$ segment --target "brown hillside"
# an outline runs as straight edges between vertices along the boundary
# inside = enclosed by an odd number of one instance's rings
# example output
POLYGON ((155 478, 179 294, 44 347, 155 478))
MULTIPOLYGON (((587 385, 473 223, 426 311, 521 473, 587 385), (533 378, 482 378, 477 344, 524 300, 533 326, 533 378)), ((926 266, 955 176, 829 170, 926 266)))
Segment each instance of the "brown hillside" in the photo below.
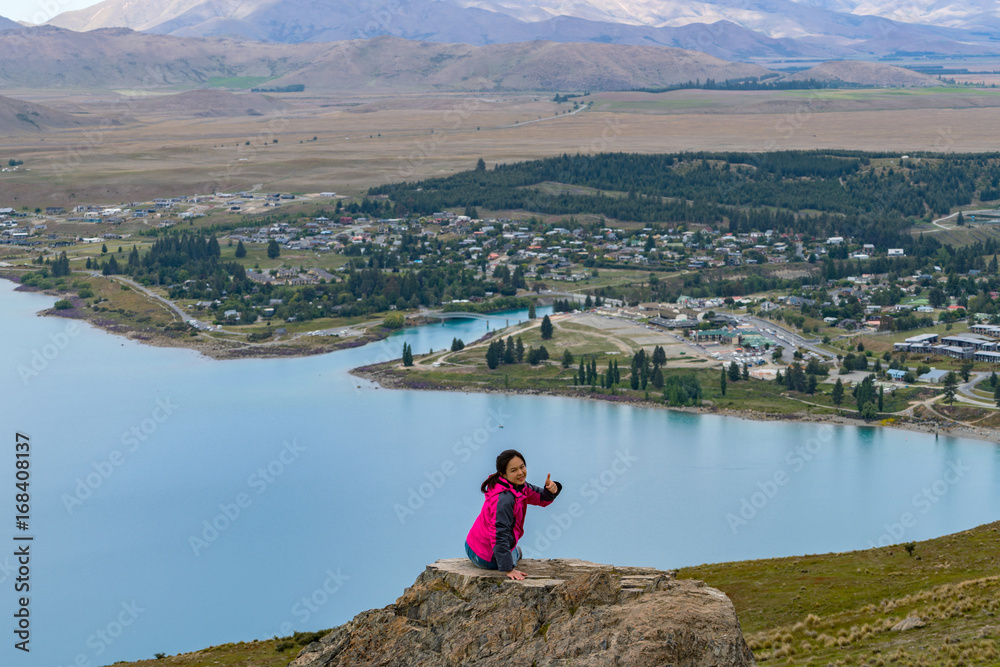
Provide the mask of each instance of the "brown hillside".
POLYGON ((184 85, 204 87, 214 78, 264 77, 270 86, 297 83, 305 84, 308 91, 410 90, 614 90, 667 85, 698 78, 727 79, 762 75, 768 71, 758 66, 725 61, 697 52, 665 47, 551 43, 542 41, 473 47, 468 45, 415 42, 391 37, 330 43, 279 44, 144 34, 121 28, 79 33, 47 26, 0 34, 0 88, 84 88, 157 90, 162 87, 184 85))
POLYGON ((923 87, 940 85, 939 81, 933 77, 903 68, 884 64, 861 61, 833 61, 824 63, 803 71, 784 77, 783 81, 800 81, 811 80, 870 86, 899 87, 923 87))
POLYGON ((92 124, 92 120, 79 118, 48 107, 7 97, 0 96, 0 136, 20 136, 29 135, 51 130, 77 128, 92 124))
POLYGON ((764 75, 768 71, 760 66, 725 61, 700 53, 676 48, 542 42, 528 42, 477 47, 461 44, 415 42, 389 37, 336 43, 315 62, 272 83, 277 85, 298 83, 321 90, 347 88, 465 90, 618 90, 667 85, 710 76, 719 80, 764 75))
POLYGON ((132 104, 133 111, 141 113, 167 114, 173 117, 224 117, 270 115, 286 109, 287 105, 281 101, 262 94, 239 94, 217 89, 202 89, 171 95, 147 97, 132 104))

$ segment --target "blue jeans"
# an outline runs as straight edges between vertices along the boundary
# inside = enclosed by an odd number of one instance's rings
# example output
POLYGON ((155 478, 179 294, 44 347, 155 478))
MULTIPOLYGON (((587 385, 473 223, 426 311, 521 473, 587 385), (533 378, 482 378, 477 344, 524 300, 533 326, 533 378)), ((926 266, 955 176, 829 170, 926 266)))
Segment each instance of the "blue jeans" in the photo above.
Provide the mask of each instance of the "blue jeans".
MULTIPOLYGON (((466 541, 465 546, 466 553, 468 557, 477 567, 485 569, 497 570, 498 566, 494 556, 490 561, 486 561, 476 554, 466 541)), ((515 566, 522 556, 521 550, 518 546, 511 553, 515 566)))

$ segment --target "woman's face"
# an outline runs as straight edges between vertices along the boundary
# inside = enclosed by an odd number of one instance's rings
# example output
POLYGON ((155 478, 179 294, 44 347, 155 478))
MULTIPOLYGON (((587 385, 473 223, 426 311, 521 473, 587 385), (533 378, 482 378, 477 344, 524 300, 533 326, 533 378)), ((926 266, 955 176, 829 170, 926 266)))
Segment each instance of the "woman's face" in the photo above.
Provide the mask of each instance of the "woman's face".
POLYGON ((507 480, 516 485, 520 485, 524 483, 526 479, 526 466, 524 461, 519 457, 514 457, 508 462, 504 476, 507 480))

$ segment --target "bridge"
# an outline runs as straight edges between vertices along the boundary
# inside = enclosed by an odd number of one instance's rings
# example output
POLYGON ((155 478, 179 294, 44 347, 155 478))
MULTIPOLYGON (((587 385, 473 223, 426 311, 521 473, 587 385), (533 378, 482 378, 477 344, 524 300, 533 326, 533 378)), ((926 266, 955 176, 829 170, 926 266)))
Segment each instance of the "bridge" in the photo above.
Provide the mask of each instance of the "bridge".
POLYGON ((496 314, 485 314, 470 312, 452 311, 450 312, 424 312, 419 314, 423 316, 436 318, 444 320, 451 319, 474 319, 484 321, 489 321, 504 322, 506 327, 510 322, 510 316, 506 317, 496 314))

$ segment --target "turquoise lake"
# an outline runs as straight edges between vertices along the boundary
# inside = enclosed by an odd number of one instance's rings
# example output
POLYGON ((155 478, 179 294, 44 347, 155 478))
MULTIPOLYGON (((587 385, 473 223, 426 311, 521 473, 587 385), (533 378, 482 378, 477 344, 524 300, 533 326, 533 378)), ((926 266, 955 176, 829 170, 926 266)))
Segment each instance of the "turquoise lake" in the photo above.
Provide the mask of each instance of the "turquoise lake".
POLYGON ((487 331, 483 321, 462 320, 410 330, 366 347, 299 359, 215 361, 188 350, 147 347, 82 324, 35 314, 55 301, 49 296, 14 292, 12 283, 0 281, 2 448, 0 452, 0 544, 1 663, 43 667, 94 666, 200 649, 211 645, 334 627, 361 611, 392 603, 429 562, 463 555, 463 540, 482 503, 479 488, 501 450, 513 447, 525 453, 530 481, 542 485, 548 472, 565 487, 553 506, 529 509, 522 546, 528 557, 571 557, 607 563, 673 568, 709 562, 849 550, 934 537, 994 521, 1000 504, 1000 448, 990 443, 888 429, 752 421, 561 398, 386 390, 347 375, 349 368, 401 356, 403 340, 419 353, 448 346, 454 336, 471 342, 487 331), (17 606, 15 536, 30 535, 30 654, 14 649, 17 606), (15 527, 15 442, 18 431, 31 437, 29 530, 15 527))

